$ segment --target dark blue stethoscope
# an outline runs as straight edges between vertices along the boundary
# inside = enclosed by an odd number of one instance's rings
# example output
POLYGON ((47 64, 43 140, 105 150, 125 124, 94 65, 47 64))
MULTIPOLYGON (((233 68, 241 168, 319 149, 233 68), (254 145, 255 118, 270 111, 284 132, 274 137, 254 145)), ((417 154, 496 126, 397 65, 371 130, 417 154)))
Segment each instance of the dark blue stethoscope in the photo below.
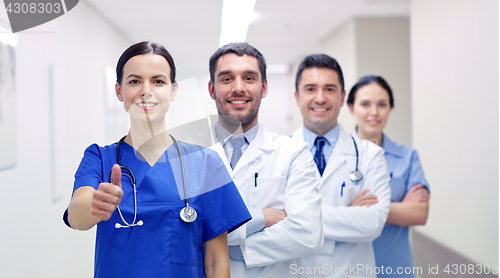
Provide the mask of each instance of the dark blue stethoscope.
MULTIPOLYGON (((120 223, 115 223, 115 228, 125 228, 137 226, 141 226, 145 223, 141 220, 136 222, 137 216, 137 201, 136 180, 134 175, 131 169, 125 166, 121 165, 121 158, 120 153, 121 145, 126 137, 126 135, 119 140, 117 147, 117 161, 122 171, 122 175, 127 176, 131 181, 133 187, 134 203, 134 217, 132 223, 128 223, 124 218, 118 205, 117 208, 118 212, 122 220, 125 225, 121 225, 120 223)), ((193 207, 189 206, 189 202, 187 190, 185 177, 184 166, 182 155, 179 145, 176 139, 171 135, 170 136, 175 144, 179 156, 181 168, 183 185, 185 201, 185 206, 180 212, 180 217, 184 222, 189 223, 195 221, 197 217, 197 212, 193 207)), ((110 172, 109 182, 112 183, 112 176, 110 172)))

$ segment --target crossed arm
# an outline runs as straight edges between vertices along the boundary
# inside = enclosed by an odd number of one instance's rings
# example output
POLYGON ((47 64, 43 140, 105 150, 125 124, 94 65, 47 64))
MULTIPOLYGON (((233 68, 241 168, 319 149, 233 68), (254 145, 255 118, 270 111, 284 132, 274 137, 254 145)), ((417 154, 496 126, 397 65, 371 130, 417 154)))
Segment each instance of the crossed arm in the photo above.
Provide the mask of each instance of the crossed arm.
POLYGON ((388 217, 386 224, 394 224, 402 226, 420 225, 424 225, 427 221, 429 206, 429 200, 430 196, 428 191, 423 185, 417 184, 410 189, 401 202, 392 202, 390 205, 390 209, 388 217))
MULTIPOLYGON (((410 189, 401 202, 391 202, 390 209, 386 223, 387 224, 394 224, 402 226, 425 225, 428 215, 430 194, 424 186, 420 184, 417 184, 410 189)), ((367 194, 369 190, 364 190, 357 194, 355 199, 350 206, 371 206, 377 203, 377 198, 375 195, 367 194)))

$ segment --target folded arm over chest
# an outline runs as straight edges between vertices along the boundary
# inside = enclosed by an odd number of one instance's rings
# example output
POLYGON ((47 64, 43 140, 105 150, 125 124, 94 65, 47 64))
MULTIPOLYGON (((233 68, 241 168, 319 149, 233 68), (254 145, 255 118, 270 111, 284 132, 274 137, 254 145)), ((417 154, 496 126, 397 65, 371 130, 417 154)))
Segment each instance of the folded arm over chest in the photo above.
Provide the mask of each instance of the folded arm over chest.
MULTIPOLYGON (((370 242, 379 236, 385 224, 389 210, 390 200, 390 179, 382 149, 378 148, 371 157, 367 155, 362 159, 366 159, 365 164, 367 168, 364 172, 364 184, 362 189, 369 189, 369 194, 374 194, 377 198, 378 202, 371 206, 339 206, 333 203, 328 203, 324 201, 322 206, 323 212, 323 223, 325 238, 331 240, 347 242, 370 242)), ((326 182, 321 186, 338 186, 333 184, 326 182)))
POLYGON ((319 181, 316 175, 316 169, 310 152, 306 149, 306 145, 301 144, 300 148, 296 147, 288 162, 289 168, 286 178, 283 196, 283 203, 286 216, 283 220, 247 237, 242 249, 247 267, 255 267, 267 265, 300 257, 314 252, 322 246, 323 236, 321 221, 321 199, 319 191, 319 181))

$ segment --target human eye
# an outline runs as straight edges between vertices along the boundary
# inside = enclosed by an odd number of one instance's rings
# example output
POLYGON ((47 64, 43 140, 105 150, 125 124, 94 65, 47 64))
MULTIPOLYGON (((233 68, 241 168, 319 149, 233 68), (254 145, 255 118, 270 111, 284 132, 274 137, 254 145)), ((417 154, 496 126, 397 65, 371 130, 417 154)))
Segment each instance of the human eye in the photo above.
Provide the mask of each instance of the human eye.
POLYGON ((367 102, 362 102, 360 105, 364 107, 369 107, 369 103, 367 102))
POLYGON ((156 85, 161 85, 166 84, 166 82, 160 79, 157 79, 152 82, 156 85))
POLYGON ((131 81, 130 79, 128 83, 131 84, 139 84, 139 80, 135 79, 131 79, 131 81))
POLYGON ((255 76, 248 76, 244 79, 247 81, 254 81, 256 79, 255 76))
POLYGON ((313 87, 306 87, 304 90, 306 91, 304 92, 311 93, 315 92, 315 88, 313 87))
POLYGON ((226 76, 225 77, 221 77, 220 81, 224 83, 229 83, 232 79, 230 77, 226 76))
POLYGON ((379 106, 380 107, 384 108, 387 107, 387 103, 380 103, 379 106))

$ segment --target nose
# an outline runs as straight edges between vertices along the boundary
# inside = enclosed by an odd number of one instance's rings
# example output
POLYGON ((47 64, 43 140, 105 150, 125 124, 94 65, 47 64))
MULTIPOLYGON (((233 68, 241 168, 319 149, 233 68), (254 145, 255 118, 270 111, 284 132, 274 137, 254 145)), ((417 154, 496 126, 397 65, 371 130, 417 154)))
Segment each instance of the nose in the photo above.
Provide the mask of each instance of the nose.
POLYGON ((239 93, 244 92, 244 81, 240 78, 236 78, 233 83, 233 93, 239 93))
POLYGON ((152 96, 153 91, 151 85, 147 83, 145 83, 141 91, 141 96, 152 96))
POLYGON ((378 105, 372 105, 371 109, 370 110, 370 114, 373 115, 378 115, 379 110, 377 106, 378 105))
POLYGON ((315 102, 318 103, 325 103, 326 101, 326 99, 324 91, 321 89, 320 88, 315 96, 315 102))

